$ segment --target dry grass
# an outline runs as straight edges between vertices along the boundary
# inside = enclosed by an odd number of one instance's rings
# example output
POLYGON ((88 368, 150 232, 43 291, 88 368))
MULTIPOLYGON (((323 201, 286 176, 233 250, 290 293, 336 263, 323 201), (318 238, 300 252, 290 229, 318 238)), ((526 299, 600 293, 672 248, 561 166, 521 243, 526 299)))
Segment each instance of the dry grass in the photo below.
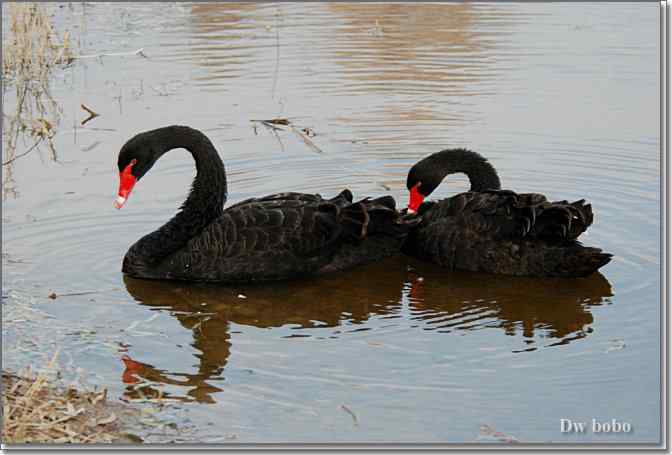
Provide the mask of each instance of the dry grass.
MULTIPOLYGON (((3 117, 3 126, 5 141, 3 167, 8 166, 16 159, 29 153, 45 141, 51 151, 52 159, 56 159, 56 152, 52 140, 55 133, 55 128, 60 119, 60 111, 58 105, 51 95, 49 88, 51 76, 54 69, 68 65, 75 59, 68 31, 60 37, 54 29, 47 13, 47 5, 34 3, 7 3, 3 5, 3 14, 9 15, 10 32, 3 42, 3 60, 2 64, 3 90, 3 100, 8 87, 15 89, 16 107, 11 115, 6 113, 3 117), (27 148, 26 152, 16 156, 17 141, 20 135, 30 138, 33 145, 27 148)), ((6 170, 4 180, 12 182, 11 170, 6 170)))
POLYGON ((6 8, 10 18, 11 37, 3 44, 3 74, 14 77, 20 77, 38 80, 45 78, 54 66, 66 65, 72 62, 74 58, 68 31, 61 37, 54 31, 44 6, 36 3, 8 3, 6 8))
POLYGON ((3 402, 2 442, 7 444, 38 443, 126 443, 142 442, 138 438, 121 431, 122 423, 135 417, 137 412, 125 406, 109 403, 106 397, 106 390, 98 392, 84 392, 56 387, 50 384, 48 371, 53 369, 55 362, 55 356, 45 370, 37 374, 28 371, 20 376, 2 372, 3 402))

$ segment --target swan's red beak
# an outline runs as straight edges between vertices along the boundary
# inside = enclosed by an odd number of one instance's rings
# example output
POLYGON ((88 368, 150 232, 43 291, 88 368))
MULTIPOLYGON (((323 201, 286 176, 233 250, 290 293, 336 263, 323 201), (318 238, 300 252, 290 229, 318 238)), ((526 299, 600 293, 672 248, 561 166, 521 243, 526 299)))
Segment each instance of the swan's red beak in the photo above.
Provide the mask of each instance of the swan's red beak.
POLYGON ((425 196, 420 193, 418 189, 421 183, 417 183, 410 191, 410 200, 408 206, 408 213, 417 213, 419 206, 424 202, 425 196))
POLYGON ((120 182, 119 186, 118 195, 113 205, 118 209, 119 209, 124 205, 129 195, 137 181, 137 179, 132 173, 132 168, 136 161, 134 159, 120 174, 120 182))

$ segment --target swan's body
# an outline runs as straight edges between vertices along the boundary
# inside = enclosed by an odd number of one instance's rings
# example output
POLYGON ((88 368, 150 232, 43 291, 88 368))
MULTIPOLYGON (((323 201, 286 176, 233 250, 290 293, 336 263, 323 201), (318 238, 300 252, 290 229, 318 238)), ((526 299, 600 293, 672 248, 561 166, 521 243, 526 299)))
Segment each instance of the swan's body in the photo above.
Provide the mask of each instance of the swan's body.
POLYGON ((611 256, 597 248, 584 247, 576 240, 593 222, 592 207, 583 200, 570 203, 566 201, 549 202, 544 195, 531 193, 522 194, 500 189, 499 179, 493 167, 480 155, 464 149, 452 149, 433 154, 417 163, 409 172, 407 186, 412 193, 408 211, 417 211, 422 220, 418 227, 410 234, 404 246, 404 252, 434 262, 446 268, 514 275, 573 277, 589 275, 610 261, 611 256), (423 202, 424 197, 428 196, 440 183, 446 175, 454 172, 465 172, 471 181, 471 190, 437 202, 423 202))
POLYGON ((329 201, 316 194, 282 193, 243 201, 224 209, 227 193, 224 165, 210 140, 196 129, 180 126, 171 126, 139 134, 125 144, 119 155, 119 167, 122 178, 117 205, 123 205, 136 180, 141 178, 161 155, 175 148, 185 148, 194 156, 197 172, 190 194, 178 213, 159 229, 143 237, 130 247, 124 259, 122 271, 128 275, 141 278, 215 282, 244 282, 288 279, 336 271, 377 260, 399 251, 400 245, 414 222, 401 220, 391 196, 352 203, 352 195, 347 189, 329 201), (124 175, 133 181, 124 189, 124 175))

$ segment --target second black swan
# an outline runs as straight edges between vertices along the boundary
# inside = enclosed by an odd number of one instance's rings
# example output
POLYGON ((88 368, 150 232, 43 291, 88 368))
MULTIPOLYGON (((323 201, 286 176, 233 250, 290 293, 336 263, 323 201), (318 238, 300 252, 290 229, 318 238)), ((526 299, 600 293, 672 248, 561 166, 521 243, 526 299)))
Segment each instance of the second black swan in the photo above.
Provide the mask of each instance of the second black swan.
POLYGON ((224 209, 227 196, 226 175, 224 165, 211 141, 201 131, 185 126, 169 126, 137 134, 122 147, 118 157, 120 180, 116 208, 123 206, 135 184, 147 173, 161 156, 172 149, 184 148, 194 156, 197 172, 190 193, 177 214, 157 230, 146 235, 133 244, 124 257, 122 271, 131 276, 140 278, 214 282, 246 282, 288 279, 336 271, 377 260, 398 252, 402 242, 417 220, 401 220, 392 197, 369 198, 353 203, 351 191, 345 190, 332 199, 323 199, 320 195, 289 192, 245 200, 224 209))
POLYGON ((409 213, 417 212, 423 221, 409 236, 403 248, 406 253, 452 269, 514 275, 562 277, 577 277, 589 275, 608 263, 613 256, 597 248, 583 246, 576 240, 593 222, 592 207, 583 200, 550 202, 541 194, 516 192, 501 189, 500 180, 493 166, 479 154, 465 149, 449 149, 427 156, 412 167, 407 178, 407 187, 410 192, 409 213), (448 175, 453 173, 465 173, 470 180, 471 190, 436 202, 424 201, 448 175))

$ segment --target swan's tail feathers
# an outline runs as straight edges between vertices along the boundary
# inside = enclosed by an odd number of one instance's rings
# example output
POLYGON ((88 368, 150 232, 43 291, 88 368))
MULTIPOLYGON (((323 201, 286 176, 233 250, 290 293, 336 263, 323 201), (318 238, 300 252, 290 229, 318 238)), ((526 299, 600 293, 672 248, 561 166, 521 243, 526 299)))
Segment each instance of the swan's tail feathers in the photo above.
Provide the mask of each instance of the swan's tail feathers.
POLYGON ((577 277, 582 277, 590 275, 611 261, 613 255, 605 252, 598 248, 582 246, 579 242, 575 242, 571 245, 549 251, 546 259, 549 265, 548 269, 554 276, 577 277))
POLYGON ((569 239, 573 240, 579 237, 593 222, 593 213, 591 204, 586 204, 585 200, 581 199, 570 204, 572 208, 573 219, 572 228, 570 231, 569 239))
POLYGON ((361 240, 368 236, 380 234, 401 238, 405 238, 413 227, 420 222, 420 218, 402 218, 397 210, 394 198, 390 196, 385 196, 374 199, 365 198, 342 209, 339 214, 339 219, 347 237, 356 240, 361 240))
POLYGON ((328 202, 333 204, 340 208, 344 208, 348 205, 352 204, 353 198, 352 192, 348 189, 344 189, 343 191, 333 198, 328 200, 328 202))
POLYGON ((585 200, 581 200, 571 203, 564 201, 545 203, 541 204, 535 208, 534 236, 542 238, 561 240, 575 240, 593 223, 593 214, 591 205, 585 203, 585 200))

